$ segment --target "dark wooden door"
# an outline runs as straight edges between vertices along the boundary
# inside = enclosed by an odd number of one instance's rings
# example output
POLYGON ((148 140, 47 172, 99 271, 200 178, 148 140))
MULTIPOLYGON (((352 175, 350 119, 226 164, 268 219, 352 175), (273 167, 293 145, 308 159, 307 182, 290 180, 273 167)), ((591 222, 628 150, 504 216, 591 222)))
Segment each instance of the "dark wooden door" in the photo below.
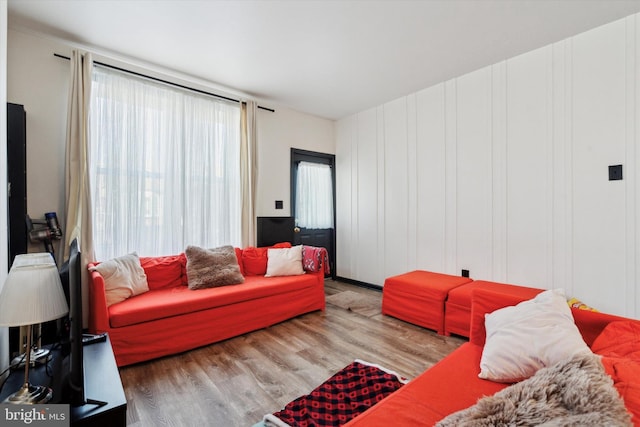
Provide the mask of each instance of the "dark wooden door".
MULTIPOLYGON (((332 193, 331 197, 333 201, 333 224, 335 224, 335 155, 315 152, 291 148, 291 214, 295 219, 296 213, 297 174, 298 166, 301 161, 322 164, 330 166, 332 175, 332 193)), ((335 226, 331 228, 307 228, 298 225, 297 219, 294 231, 294 244, 301 244, 309 246, 323 247, 327 249, 331 273, 331 277, 335 277, 336 273, 335 239, 336 239, 335 226)))

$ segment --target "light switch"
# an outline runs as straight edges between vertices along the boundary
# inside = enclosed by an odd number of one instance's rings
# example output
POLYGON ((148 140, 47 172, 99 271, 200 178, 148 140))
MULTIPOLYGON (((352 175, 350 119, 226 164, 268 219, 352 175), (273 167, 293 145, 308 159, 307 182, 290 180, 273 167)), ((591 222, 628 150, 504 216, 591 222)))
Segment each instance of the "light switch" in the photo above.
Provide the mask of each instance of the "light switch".
POLYGON ((623 178, 623 174, 622 165, 612 165, 610 166, 609 167, 609 179, 610 181, 615 180, 622 180, 623 178))

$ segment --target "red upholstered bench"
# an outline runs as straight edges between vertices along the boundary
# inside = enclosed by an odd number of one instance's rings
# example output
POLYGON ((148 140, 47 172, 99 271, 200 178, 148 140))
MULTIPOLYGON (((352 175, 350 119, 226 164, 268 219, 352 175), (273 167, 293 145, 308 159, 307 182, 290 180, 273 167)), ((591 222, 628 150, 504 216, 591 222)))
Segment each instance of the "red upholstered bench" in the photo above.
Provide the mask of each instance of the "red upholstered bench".
POLYGON ((384 284, 382 302, 382 313, 427 328, 435 330, 440 334, 444 334, 444 315, 445 301, 449 292, 455 288, 471 281, 469 278, 418 270, 387 278, 384 284))
POLYGON ((479 288, 486 289, 508 295, 521 298, 525 300, 533 298, 539 293, 543 291, 543 289, 532 288, 515 285, 484 281, 473 281, 450 290, 445 305, 444 328, 444 334, 448 336, 452 333, 466 337, 469 337, 469 333, 471 314, 471 301, 472 291, 479 288))

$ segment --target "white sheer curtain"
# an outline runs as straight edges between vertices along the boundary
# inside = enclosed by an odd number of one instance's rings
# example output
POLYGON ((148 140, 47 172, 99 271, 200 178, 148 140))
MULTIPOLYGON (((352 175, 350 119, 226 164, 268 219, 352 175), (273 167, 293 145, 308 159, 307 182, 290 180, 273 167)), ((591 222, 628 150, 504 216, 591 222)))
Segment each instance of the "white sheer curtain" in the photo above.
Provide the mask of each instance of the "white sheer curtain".
POLYGON ((91 178, 93 194, 94 241, 97 260, 103 260, 135 251, 142 256, 165 255, 179 253, 188 245, 211 247, 227 244, 239 246, 241 242, 240 135, 240 110, 238 105, 116 71, 96 66, 94 70, 91 112, 91 178))
POLYGON ((322 229, 333 228, 333 200, 332 177, 330 165, 307 162, 300 162, 297 169, 296 188, 296 210, 295 214, 297 226, 312 229, 322 229))

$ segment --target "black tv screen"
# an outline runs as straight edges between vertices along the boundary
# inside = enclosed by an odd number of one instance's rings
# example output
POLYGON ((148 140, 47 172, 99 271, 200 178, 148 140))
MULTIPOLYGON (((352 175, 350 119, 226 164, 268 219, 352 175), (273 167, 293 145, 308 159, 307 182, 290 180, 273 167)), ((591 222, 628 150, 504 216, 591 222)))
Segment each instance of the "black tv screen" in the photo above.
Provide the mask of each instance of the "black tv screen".
POLYGON ((69 343, 70 347, 69 360, 69 371, 67 383, 69 396, 68 397, 69 403, 74 406, 80 406, 86 403, 84 391, 83 341, 82 343, 83 332, 82 299, 81 270, 81 256, 78 246, 77 239, 74 239, 70 246, 70 255, 68 263, 69 281, 69 343))

